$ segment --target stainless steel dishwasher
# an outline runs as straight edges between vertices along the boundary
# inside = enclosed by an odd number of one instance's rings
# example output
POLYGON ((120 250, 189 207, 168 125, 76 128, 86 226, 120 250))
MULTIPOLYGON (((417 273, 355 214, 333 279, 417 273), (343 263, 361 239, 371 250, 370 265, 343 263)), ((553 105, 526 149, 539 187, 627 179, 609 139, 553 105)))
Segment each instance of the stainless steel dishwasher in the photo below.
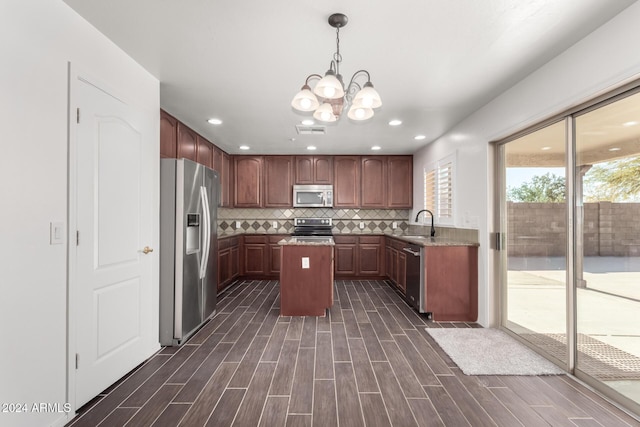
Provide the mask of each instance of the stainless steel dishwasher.
POLYGON ((423 263, 423 254, 424 248, 420 246, 412 244, 406 244, 403 248, 403 250, 406 254, 406 267, 405 271, 406 277, 406 284, 405 297, 407 302, 422 314, 424 306, 423 295, 424 284, 422 279, 423 263))

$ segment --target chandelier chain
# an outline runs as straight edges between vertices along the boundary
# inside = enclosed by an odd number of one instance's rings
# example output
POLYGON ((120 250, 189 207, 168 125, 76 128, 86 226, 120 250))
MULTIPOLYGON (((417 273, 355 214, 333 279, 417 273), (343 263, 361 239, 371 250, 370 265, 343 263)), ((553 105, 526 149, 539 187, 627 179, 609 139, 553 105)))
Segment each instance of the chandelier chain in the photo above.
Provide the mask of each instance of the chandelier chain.
POLYGON ((340 74, 339 67, 342 60, 342 57, 340 53, 340 43, 339 34, 340 26, 336 27, 336 51, 334 54, 334 60, 336 63, 336 74, 340 74))

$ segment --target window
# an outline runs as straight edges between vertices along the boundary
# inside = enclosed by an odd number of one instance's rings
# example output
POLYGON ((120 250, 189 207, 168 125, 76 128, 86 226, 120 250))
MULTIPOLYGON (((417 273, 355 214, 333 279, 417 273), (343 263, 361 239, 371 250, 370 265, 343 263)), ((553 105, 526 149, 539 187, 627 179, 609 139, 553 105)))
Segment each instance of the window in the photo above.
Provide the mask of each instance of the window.
POLYGON ((452 154, 425 168, 424 173, 424 208, 434 213, 434 221, 439 224, 454 224, 454 185, 455 163, 455 154, 452 154))

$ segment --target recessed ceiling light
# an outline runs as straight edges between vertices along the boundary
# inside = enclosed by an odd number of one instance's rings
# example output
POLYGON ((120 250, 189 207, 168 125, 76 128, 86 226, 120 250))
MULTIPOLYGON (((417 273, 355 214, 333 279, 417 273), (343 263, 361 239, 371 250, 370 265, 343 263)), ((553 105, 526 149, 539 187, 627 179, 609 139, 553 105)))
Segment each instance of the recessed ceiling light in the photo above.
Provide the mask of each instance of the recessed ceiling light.
POLYGON ((239 148, 239 149, 244 150, 249 150, 250 148, 249 146, 245 145, 241 145, 239 148))
POLYGON ((551 147, 549 146, 544 146, 546 147, 542 147, 541 150, 546 151, 551 150, 551 147))
POLYGON ((609 148, 608 151, 612 152, 616 151, 620 151, 622 149, 618 147, 611 147, 613 148, 609 148))
POLYGON ((640 123, 640 122, 636 121, 631 121, 623 123, 623 126, 627 127, 634 126, 640 123))
POLYGON ((211 118, 207 120, 207 122, 213 125, 218 125, 222 124, 222 120, 217 118, 211 118))
POLYGON ((306 148, 311 151, 316 150, 316 147, 314 146, 307 146, 306 148))
POLYGON ((388 124, 391 126, 398 126, 402 124, 402 121, 397 119, 390 120, 388 124))
POLYGON ((379 146, 373 146, 372 145, 371 150, 378 151, 376 150, 381 150, 381 147, 379 146))
POLYGON ((307 126, 313 125, 315 122, 313 120, 309 119, 306 119, 301 121, 301 124, 307 126))
POLYGON ((418 135, 413 138, 416 140, 422 140, 426 139, 426 136, 424 135, 418 135))

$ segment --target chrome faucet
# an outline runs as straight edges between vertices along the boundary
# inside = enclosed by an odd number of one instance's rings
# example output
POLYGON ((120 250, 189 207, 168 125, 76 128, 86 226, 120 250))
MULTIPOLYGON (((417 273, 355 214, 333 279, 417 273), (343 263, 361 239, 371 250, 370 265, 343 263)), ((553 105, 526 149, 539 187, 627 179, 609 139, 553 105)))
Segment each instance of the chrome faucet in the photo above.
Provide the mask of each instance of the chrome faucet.
POLYGON ((431 215, 431 225, 430 236, 433 237, 435 236, 436 232, 435 233, 434 222, 434 217, 433 213, 429 210, 425 209, 421 210, 417 213, 415 220, 416 224, 418 222, 418 218, 420 214, 420 213, 427 212, 431 215))

